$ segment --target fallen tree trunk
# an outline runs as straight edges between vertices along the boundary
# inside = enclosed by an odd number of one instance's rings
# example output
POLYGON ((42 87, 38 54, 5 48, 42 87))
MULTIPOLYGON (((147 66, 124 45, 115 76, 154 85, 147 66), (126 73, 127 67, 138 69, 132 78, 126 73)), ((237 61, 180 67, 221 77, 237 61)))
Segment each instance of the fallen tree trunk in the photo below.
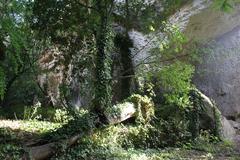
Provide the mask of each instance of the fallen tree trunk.
POLYGON ((79 134, 74 136, 69 139, 60 141, 58 142, 54 142, 38 146, 27 148, 26 150, 29 154, 30 159, 33 160, 43 160, 47 159, 51 157, 57 152, 58 146, 65 144, 67 148, 71 147, 73 145, 81 138, 83 134, 79 134))

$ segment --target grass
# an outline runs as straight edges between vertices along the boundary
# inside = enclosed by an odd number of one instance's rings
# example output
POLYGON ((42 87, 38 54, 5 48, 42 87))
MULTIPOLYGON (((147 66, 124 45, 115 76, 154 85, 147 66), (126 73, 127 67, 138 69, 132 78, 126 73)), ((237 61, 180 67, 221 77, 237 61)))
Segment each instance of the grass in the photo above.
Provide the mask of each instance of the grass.
POLYGON ((35 120, 31 121, 26 121, 26 120, 24 121, 20 121, 21 127, 20 125, 20 129, 25 131, 28 132, 40 134, 43 134, 54 131, 61 127, 63 125, 60 123, 55 123, 44 121, 39 121, 35 120))

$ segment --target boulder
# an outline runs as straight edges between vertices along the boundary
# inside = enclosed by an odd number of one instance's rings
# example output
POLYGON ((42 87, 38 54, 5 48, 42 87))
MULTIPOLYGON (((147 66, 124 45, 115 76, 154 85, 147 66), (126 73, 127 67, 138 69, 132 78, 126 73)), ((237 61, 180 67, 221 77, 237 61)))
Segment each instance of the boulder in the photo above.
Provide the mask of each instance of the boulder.
POLYGON ((128 102, 124 102, 124 103, 119 104, 112 106, 114 107, 108 108, 105 112, 105 114, 110 124, 115 124, 125 121, 125 120, 130 118, 134 116, 135 116, 136 110, 135 105, 132 103, 128 102))
POLYGON ((110 124, 114 124, 122 122, 132 117, 135 117, 137 122, 144 123, 146 123, 150 121, 150 120, 154 115, 154 105, 152 101, 152 99, 147 96, 143 96, 136 94, 134 94, 123 102, 124 103, 117 104, 112 107, 107 108, 105 112, 105 116, 106 116, 110 124))
POLYGON ((201 101, 196 105, 199 105, 201 111, 200 112, 199 121, 200 119, 200 128, 203 129, 210 130, 214 132, 218 132, 217 134, 221 136, 223 138, 229 140, 233 140, 236 134, 236 131, 228 120, 223 116, 214 102, 209 98, 198 90, 194 90, 194 91, 198 97, 194 97, 201 101))

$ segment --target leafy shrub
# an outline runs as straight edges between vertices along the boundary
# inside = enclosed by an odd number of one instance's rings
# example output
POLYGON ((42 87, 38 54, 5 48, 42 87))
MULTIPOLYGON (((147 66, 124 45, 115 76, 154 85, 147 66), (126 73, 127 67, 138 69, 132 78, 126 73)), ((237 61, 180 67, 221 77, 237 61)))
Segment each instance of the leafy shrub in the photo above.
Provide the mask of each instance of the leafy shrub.
POLYGON ((186 64, 182 62, 177 62, 173 64, 163 68, 159 73, 158 75, 159 81, 158 85, 159 84, 164 91, 165 103, 170 104, 174 104, 180 107, 186 107, 190 105, 189 93, 192 87, 191 80, 192 77, 194 72, 194 67, 191 65, 186 64))
POLYGON ((53 118, 54 122, 59 123, 63 123, 63 124, 67 123, 72 119, 73 119, 72 115, 71 117, 69 113, 66 109, 57 109, 56 108, 55 113, 53 118))
POLYGON ((203 129, 200 133, 200 136, 193 141, 192 140, 190 147, 189 145, 189 149, 193 149, 201 151, 205 151, 211 153, 217 153, 217 154, 221 152, 229 153, 233 152, 234 144, 231 142, 226 140, 222 141, 217 137, 211 134, 210 135, 210 131, 203 131, 203 129))
POLYGON ((128 101, 134 103, 137 109, 137 121, 141 123, 145 123, 149 122, 154 115, 154 105, 152 99, 147 96, 143 96, 136 94, 135 94, 131 96, 125 101, 128 101))
POLYGON ((144 149, 149 148, 160 148, 179 145, 189 140, 191 135, 188 131, 187 128, 187 123, 186 125, 184 121, 178 121, 174 120, 170 121, 165 121, 160 119, 156 119, 152 121, 151 122, 151 123, 146 125, 128 126, 127 132, 125 132, 124 136, 123 140, 122 145, 125 148, 140 148, 144 149))
POLYGON ((21 124, 20 129, 24 131, 36 134, 43 134, 55 131, 63 125, 59 123, 53 123, 45 121, 33 120, 29 120, 31 121, 21 121, 21 124))
POLYGON ((41 115, 39 113, 39 108, 41 107, 41 103, 39 102, 33 106, 25 106, 24 109, 23 119, 25 120, 29 120, 40 119, 41 117, 41 115))
POLYGON ((24 150, 21 146, 14 144, 0 144, 0 158, 3 159, 12 159, 14 160, 21 159, 24 152, 24 150))
POLYGON ((96 116, 96 115, 90 113, 88 110, 82 109, 78 111, 73 110, 69 109, 69 113, 71 116, 70 120, 66 123, 61 125, 61 127, 56 130, 54 130, 51 132, 46 133, 43 137, 46 139, 48 139, 50 141, 56 141, 60 139, 64 139, 75 135, 81 133, 88 133, 92 131, 92 130, 96 128, 96 124, 98 120, 96 116))
POLYGON ((15 134, 10 130, 5 128, 0 128, 0 141, 4 143, 5 143, 12 140, 15 141, 17 140, 17 138, 15 134))
POLYGON ((149 132, 150 141, 152 145, 152 147, 158 147, 156 148, 163 147, 176 146, 180 146, 181 144, 186 142, 190 140, 191 135, 189 131, 188 130, 188 122, 183 119, 179 120, 179 119, 172 118, 172 119, 165 120, 159 119, 155 119, 152 123, 152 127, 149 132))
MULTIPOLYGON (((175 133, 176 129, 175 128, 176 124, 170 124, 167 122, 160 121, 162 122, 157 122, 153 125, 149 124, 142 125, 144 124, 126 125, 120 124, 99 129, 94 129, 90 134, 86 135, 79 141, 77 146, 68 150, 64 153, 60 153, 56 155, 56 159, 92 159, 115 159, 116 157, 120 159, 134 159, 133 156, 137 159, 143 157, 152 157, 147 154, 136 155, 137 150, 142 150, 153 148, 151 149, 168 146, 172 146, 176 145, 176 142, 181 142, 185 137, 181 135, 185 134, 184 131, 175 133), (153 126, 157 124, 159 126, 153 126)), ((182 123, 178 125, 180 131, 183 124, 182 123)))
POLYGON ((0 143, 1 141, 0 148, 0 158, 3 159, 21 159, 19 158, 23 155, 24 151, 21 145, 20 146, 20 142, 13 131, 9 130, 11 129, 0 128, 0 143))

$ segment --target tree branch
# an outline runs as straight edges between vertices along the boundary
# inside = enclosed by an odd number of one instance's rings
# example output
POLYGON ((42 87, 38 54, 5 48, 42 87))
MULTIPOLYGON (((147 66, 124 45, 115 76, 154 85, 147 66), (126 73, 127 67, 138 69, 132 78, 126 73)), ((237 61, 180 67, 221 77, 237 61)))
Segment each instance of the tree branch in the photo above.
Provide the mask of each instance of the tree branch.
MULTIPOLYGON (((128 72, 133 69, 135 69, 141 66, 141 65, 148 64, 160 63, 171 62, 179 58, 181 58, 185 57, 189 55, 187 52, 186 54, 178 55, 177 56, 162 60, 158 61, 152 61, 146 62, 147 59, 151 57, 152 56, 149 56, 145 58, 139 63, 135 66, 133 67, 135 68, 130 68, 127 70, 126 70, 122 73, 120 74, 123 75, 127 72, 128 72)), ((119 76, 113 77, 113 79, 124 78, 133 77, 136 75, 128 75, 126 76, 119 76)))

